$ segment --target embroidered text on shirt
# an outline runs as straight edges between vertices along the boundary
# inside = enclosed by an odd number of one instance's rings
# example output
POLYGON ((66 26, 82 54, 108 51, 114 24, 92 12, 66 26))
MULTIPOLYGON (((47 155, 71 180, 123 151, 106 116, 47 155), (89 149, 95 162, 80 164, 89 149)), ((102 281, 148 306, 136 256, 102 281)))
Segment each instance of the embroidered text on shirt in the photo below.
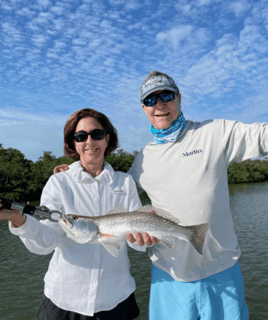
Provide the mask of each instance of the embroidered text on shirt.
POLYGON ((200 149, 199 150, 195 150, 191 152, 187 152, 183 153, 183 158, 186 157, 197 154, 204 152, 200 149))

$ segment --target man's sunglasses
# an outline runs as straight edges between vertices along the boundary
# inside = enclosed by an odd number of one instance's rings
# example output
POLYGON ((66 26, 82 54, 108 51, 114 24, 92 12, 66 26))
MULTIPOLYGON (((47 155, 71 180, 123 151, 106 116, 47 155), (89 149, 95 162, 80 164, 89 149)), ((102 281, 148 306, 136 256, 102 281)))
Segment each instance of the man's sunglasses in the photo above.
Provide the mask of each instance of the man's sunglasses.
POLYGON ((148 107, 155 106, 157 104, 158 96, 164 102, 168 102, 174 99, 175 97, 175 93, 170 91, 163 91, 163 92, 156 94, 153 93, 151 94, 143 100, 143 104, 146 106, 150 106, 148 107))
POLYGON ((74 140, 77 142, 83 142, 87 140, 88 139, 88 135, 90 135, 93 140, 101 140, 105 137, 106 133, 107 132, 103 129, 95 129, 89 132, 81 131, 75 133, 74 136, 74 140))

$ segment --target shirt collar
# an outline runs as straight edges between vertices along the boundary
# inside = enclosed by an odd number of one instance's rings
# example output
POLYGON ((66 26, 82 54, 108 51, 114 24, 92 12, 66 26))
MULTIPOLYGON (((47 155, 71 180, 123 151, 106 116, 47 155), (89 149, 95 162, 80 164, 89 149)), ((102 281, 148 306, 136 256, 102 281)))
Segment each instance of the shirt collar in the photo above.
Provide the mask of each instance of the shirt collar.
POLYGON ((106 185, 111 185, 113 181, 113 177, 115 173, 113 169, 110 164, 104 161, 104 168, 102 172, 97 176, 94 178, 88 173, 84 171, 82 165, 81 167, 80 161, 76 161, 69 166, 69 170, 70 170, 75 180, 80 183, 83 182, 87 182, 87 181, 92 183, 96 181, 97 180, 101 182, 106 185))

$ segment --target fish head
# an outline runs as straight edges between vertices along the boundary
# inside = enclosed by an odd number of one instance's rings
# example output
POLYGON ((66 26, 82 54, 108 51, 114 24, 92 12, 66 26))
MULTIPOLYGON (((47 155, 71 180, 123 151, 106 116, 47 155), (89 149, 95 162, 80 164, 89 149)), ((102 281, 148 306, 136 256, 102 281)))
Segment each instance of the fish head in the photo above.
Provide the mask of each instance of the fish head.
POLYGON ((97 235, 99 230, 98 227, 90 217, 80 217, 76 215, 62 215, 59 220, 59 223, 65 232, 68 238, 69 238, 79 243, 86 243, 94 240, 94 239, 97 235))

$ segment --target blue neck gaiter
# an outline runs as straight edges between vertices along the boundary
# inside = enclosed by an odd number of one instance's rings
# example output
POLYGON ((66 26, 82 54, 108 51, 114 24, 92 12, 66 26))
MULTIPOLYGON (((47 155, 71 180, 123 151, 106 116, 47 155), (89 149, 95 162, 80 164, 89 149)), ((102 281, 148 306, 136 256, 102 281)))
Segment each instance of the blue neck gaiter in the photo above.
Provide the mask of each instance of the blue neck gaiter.
POLYGON ((185 127, 186 123, 183 113, 181 111, 181 116, 177 119, 166 129, 155 129, 151 124, 150 129, 154 136, 154 142, 157 144, 163 144, 167 142, 175 142, 180 133, 182 132, 185 127))

